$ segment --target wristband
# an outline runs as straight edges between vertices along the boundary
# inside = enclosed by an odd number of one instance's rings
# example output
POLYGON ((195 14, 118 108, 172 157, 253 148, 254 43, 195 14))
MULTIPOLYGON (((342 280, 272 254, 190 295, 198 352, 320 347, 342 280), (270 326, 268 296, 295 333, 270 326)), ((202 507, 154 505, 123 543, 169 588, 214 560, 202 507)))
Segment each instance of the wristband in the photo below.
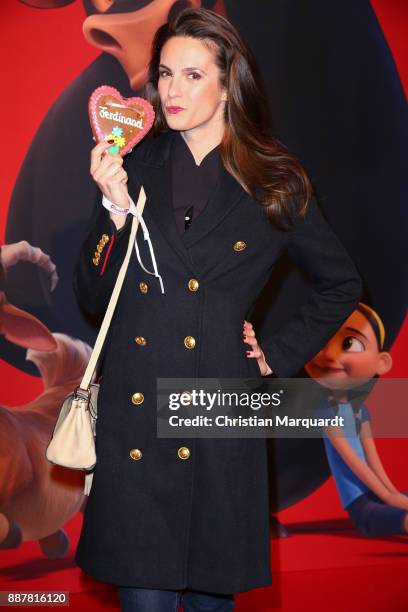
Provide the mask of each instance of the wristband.
POLYGON ((115 214, 122 215, 127 215, 129 212, 130 208, 126 208, 120 207, 116 205, 103 195, 102 202, 102 204, 106 209, 115 214))

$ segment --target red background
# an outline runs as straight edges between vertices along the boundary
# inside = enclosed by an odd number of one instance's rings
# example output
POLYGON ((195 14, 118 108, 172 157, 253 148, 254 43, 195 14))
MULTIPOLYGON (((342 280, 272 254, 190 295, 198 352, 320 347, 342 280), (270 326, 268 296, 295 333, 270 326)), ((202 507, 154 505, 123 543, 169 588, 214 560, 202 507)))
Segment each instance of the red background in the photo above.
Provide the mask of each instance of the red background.
MULTIPOLYGON (((406 546, 388 541, 371 541, 335 533, 328 537, 311 539, 310 533, 322 526, 328 521, 341 527, 344 517, 333 481, 331 478, 325 485, 303 502, 281 513, 281 521, 300 529, 301 534, 273 546, 273 570, 282 573, 271 589, 262 589, 240 597, 238 609, 266 611, 274 609, 297 610, 300 606, 299 595, 308 607, 342 610, 406 610, 406 599, 403 595, 402 582, 398 582, 399 561, 407 557, 406 546), (353 588, 348 571, 353 564, 358 567, 358 575, 353 588), (352 603, 348 596, 360 598, 358 607, 352 603), (336 584, 343 594, 333 592, 336 584)), ((2 0, 0 12, 2 17, 1 58, 3 81, 3 92, 7 93, 7 103, 3 100, 2 180, 0 184, 0 241, 4 241, 8 203, 21 163, 46 111, 64 89, 99 53, 84 40, 81 28, 85 13, 81 1, 58 10, 34 10, 13 0, 2 0)), ((31 589, 50 588, 76 591, 98 588, 73 569, 72 556, 65 560, 47 560, 41 572, 29 571, 18 572, 21 553, 35 559, 39 557, 37 543, 25 543, 21 550, 1 552, 2 566, 6 568, 7 584, 0 589, 20 588, 31 589)), ((408 91, 408 42, 407 38, 408 4, 406 0, 371 0, 393 54, 404 88, 408 91)), ((41 380, 23 373, 0 360, 0 375, 3 382, 0 400, 2 405, 17 406, 29 401, 42 390, 41 380)), ((378 447, 387 471, 397 487, 408 491, 406 464, 408 440, 378 440, 378 447)), ((407 320, 391 351, 395 365, 390 375, 394 377, 408 377, 408 325, 407 320)), ((66 528, 74 547, 80 526, 79 517, 75 517, 66 528)), ((114 593, 110 599, 104 596, 93 600, 93 608, 98 609, 117 604, 114 593)), ((89 605, 78 594, 77 605, 89 605)), ((405 274, 406 262, 401 262, 401 274, 405 274)))

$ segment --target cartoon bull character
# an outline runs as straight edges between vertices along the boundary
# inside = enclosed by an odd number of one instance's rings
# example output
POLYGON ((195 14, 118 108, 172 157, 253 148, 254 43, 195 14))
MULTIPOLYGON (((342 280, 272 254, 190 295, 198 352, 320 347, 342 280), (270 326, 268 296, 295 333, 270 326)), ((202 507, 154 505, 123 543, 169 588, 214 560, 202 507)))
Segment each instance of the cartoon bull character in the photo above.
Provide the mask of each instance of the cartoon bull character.
MULTIPOLYGON (((66 469, 51 464, 46 460, 45 451, 50 439, 63 400, 79 383, 91 353, 90 347, 81 340, 72 338, 64 334, 51 333, 45 325, 35 317, 9 303, 4 292, 0 290, 0 334, 6 336, 9 342, 27 349, 25 358, 35 364, 43 380, 44 390, 33 400, 23 406, 13 407, 0 406, 0 549, 18 548, 22 542, 37 540, 43 553, 49 558, 62 557, 68 552, 69 540, 62 526, 84 507, 84 472, 66 469)), ((2 246, 0 264, 8 270, 22 259, 46 270, 53 290, 57 281, 55 266, 47 254, 25 242, 2 246)))

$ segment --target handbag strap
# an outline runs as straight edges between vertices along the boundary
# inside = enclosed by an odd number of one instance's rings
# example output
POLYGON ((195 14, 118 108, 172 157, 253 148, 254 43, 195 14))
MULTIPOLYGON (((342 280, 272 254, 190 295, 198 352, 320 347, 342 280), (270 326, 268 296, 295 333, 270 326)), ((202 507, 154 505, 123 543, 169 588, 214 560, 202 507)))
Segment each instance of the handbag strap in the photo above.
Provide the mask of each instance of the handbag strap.
MULTIPOLYGON (((136 236, 139 220, 138 216, 134 215, 133 217, 127 250, 125 257, 122 264, 108 305, 88 364, 80 384, 80 389, 88 390, 108 331, 120 293, 131 256, 132 250, 136 236)), ((146 199, 146 196, 142 185, 139 194, 138 201, 136 207, 136 212, 140 215, 142 215, 146 199)))

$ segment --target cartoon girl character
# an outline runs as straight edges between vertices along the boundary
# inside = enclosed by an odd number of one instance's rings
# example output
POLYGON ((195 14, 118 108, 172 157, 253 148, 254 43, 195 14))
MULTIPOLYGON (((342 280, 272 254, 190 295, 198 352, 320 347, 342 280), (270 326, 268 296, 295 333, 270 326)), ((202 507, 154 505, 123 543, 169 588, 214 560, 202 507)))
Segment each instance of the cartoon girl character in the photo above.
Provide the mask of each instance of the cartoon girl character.
MULTIPOLYGON (((363 535, 377 537, 408 533, 408 496, 398 491, 389 478, 380 459, 370 427, 371 416, 367 407, 361 404, 356 411, 351 402, 352 390, 376 376, 388 373, 393 365, 391 355, 383 350, 385 335, 384 325, 377 312, 362 302, 325 346, 305 366, 306 373, 331 391, 329 403, 324 412, 325 417, 343 416, 344 427, 325 427, 324 443, 330 468, 336 484, 342 504, 356 527, 363 535)), ((248 357, 257 359, 261 372, 267 373, 264 355, 257 342, 253 326, 245 321, 245 342, 251 345, 252 350, 247 352, 248 357)))
POLYGON ((398 491, 389 478, 380 459, 372 433, 370 423, 371 418, 368 408, 363 405, 354 411, 351 401, 350 393, 352 389, 375 376, 387 373, 392 367, 392 356, 383 350, 385 334, 384 326, 378 314, 368 305, 361 303, 328 343, 304 368, 310 377, 319 379, 319 383, 330 388, 333 394, 327 411, 344 417, 344 427, 325 427, 324 442, 328 460, 343 505, 357 529, 364 535, 376 537, 408 533, 408 496, 398 491))

